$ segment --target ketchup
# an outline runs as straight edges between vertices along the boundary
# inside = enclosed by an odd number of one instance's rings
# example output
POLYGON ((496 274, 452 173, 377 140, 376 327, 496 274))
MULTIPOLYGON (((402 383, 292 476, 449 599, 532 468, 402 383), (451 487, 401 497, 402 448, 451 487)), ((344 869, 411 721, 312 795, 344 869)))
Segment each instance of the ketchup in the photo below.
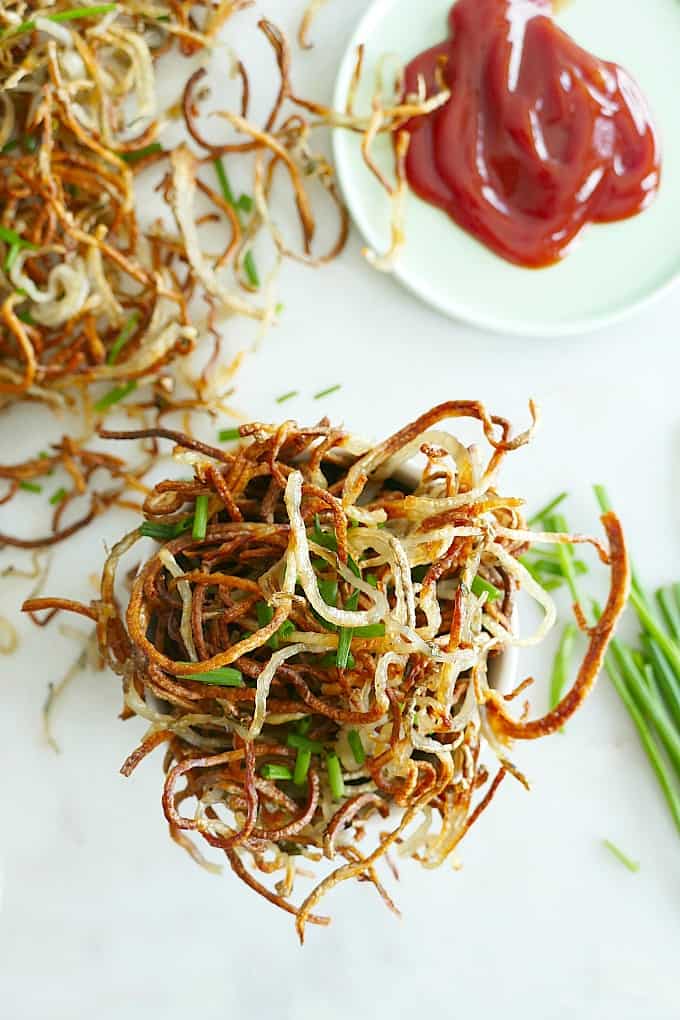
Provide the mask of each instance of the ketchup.
POLYGON ((442 76, 452 96, 440 109, 409 121, 404 128, 412 134, 405 168, 410 186, 420 197, 444 210, 462 227, 507 260, 528 267, 543 267, 561 260, 587 223, 621 220, 638 214, 652 202, 660 184, 660 149, 648 106, 636 82, 618 65, 598 60, 580 47, 553 22, 551 0, 458 0, 449 14, 450 39, 417 56, 406 68, 405 92, 417 92, 420 78, 430 96, 441 90, 442 76))

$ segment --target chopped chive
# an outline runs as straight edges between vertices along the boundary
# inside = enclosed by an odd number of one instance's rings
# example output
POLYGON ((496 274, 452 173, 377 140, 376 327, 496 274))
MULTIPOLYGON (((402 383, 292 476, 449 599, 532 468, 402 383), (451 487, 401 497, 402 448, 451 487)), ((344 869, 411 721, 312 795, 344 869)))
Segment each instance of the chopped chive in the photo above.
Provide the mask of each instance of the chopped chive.
POLYGON ((102 412, 123 400, 129 395, 137 389, 137 383, 134 379, 128 382, 113 388, 101 397, 94 405, 94 410, 98 412, 102 412))
POLYGON ((108 3, 89 7, 68 9, 64 11, 48 16, 49 20, 59 22, 104 15, 118 9, 118 3, 108 3))
POLYGON ((338 640, 338 644, 336 658, 337 667, 340 669, 346 669, 348 665, 353 634, 352 628, 343 628, 339 631, 338 640))
POLYGON ((4 155, 9 153, 19 146, 19 139, 15 138, 10 140, 4 145, 0 151, 0 153, 4 155))
MULTIPOLYGON (((267 626, 273 618, 274 614, 274 609, 265 602, 261 601, 255 605, 256 614, 259 628, 261 629, 267 626)), ((268 640, 267 644, 274 650, 277 650, 279 646, 279 639, 281 628, 279 628, 268 640)))
POLYGON ((29 135, 24 137, 23 144, 25 149, 28 154, 33 154, 37 151, 39 144, 38 138, 35 136, 29 135))
POLYGON ((164 151, 160 142, 155 142, 138 149, 125 152, 118 153, 119 157, 125 162, 129 164, 133 164, 151 155, 164 151))
POLYGON ((195 512, 192 531, 192 538, 200 542, 206 538, 209 503, 209 499, 208 495, 197 495, 195 503, 195 512))
POLYGON ((529 518, 527 522, 530 526, 540 522, 551 514, 568 496, 568 492, 562 492, 546 506, 529 518))
POLYGON ((64 487, 59 487, 53 494, 48 501, 52 505, 56 505, 62 502, 68 495, 68 491, 64 487))
POLYGON ((230 667, 222 667, 209 672, 192 674, 180 675, 180 679, 212 685, 228 687, 243 687, 244 683, 242 673, 237 669, 230 667))
MULTIPOLYGON (((115 2, 91 7, 70 9, 50 15, 44 15, 49 21, 60 22, 100 16, 117 9, 118 5, 115 2)), ((9 37, 14 38, 35 30, 37 25, 34 19, 24 21, 15 27, 6 28, 0 35, 0 39, 9 37)))
POLYGON ((327 532, 322 529, 319 516, 316 513, 314 527, 312 534, 312 539, 316 544, 335 552, 337 552, 337 540, 334 532, 327 532))
POLYGON ((342 388, 340 384, 336 384, 314 394, 314 399, 320 399, 327 396, 332 394, 338 391, 342 388))
POLYGON ((237 208, 247 214, 251 213, 254 206, 254 202, 252 197, 246 194, 242 194, 239 198, 236 204, 237 208))
MULTIPOLYGON (((545 558, 541 557, 530 562, 531 567, 537 574, 563 578, 563 571, 558 558, 554 560, 545 558)), ((573 560, 572 565, 576 574, 580 575, 584 575, 588 573, 588 569, 585 563, 580 560, 573 560)), ((521 561, 526 567, 525 557, 521 557, 521 561)))
POLYGON ((277 633, 280 640, 287 640, 290 636, 295 630, 295 624, 289 620, 285 620, 278 629, 277 633))
POLYGON ((21 248, 29 248, 32 250, 36 250, 37 246, 21 237, 17 232, 10 228, 0 225, 0 240, 11 246, 17 245, 21 248))
POLYGON ((479 597, 486 592, 488 602, 493 602, 501 598, 503 593, 492 584, 484 579, 478 574, 474 579, 471 586, 471 590, 475 595, 479 597))
POLYGON ((123 325, 107 356, 107 364, 111 365, 115 363, 123 348, 131 338, 135 331, 139 321, 139 312, 134 310, 123 325))
POLYGON ((16 260, 24 246, 22 244, 14 243, 10 248, 4 262, 4 271, 9 274, 16 261, 16 260))
POLYGON ((15 314, 19 320, 28 325, 34 325, 35 321, 29 311, 19 311, 15 314))
POLYGON ((347 736, 349 745, 357 765, 362 766, 366 760, 366 756, 360 736, 356 730, 353 729, 348 732, 347 736))
POLYGON ((276 403, 281 404, 299 395, 299 390, 294 390, 283 394, 276 398, 276 403))
POLYGON ((303 735, 307 734, 311 728, 312 722, 312 716, 306 716, 296 722, 295 726, 296 732, 297 732, 303 735))
POLYGON ((23 481, 19 482, 19 488, 25 491, 38 494, 42 492, 42 486, 36 483, 28 481, 23 481))
POLYGON ((326 604, 332 607, 337 606, 338 590, 338 585, 337 581, 319 579, 317 583, 321 596, 326 604))
POLYGON ((170 20, 170 16, 168 15, 160 15, 154 19, 158 22, 169 22, 170 20))
POLYGON ((365 575, 365 581, 374 588, 378 588, 378 580, 377 576, 373 573, 370 572, 365 575))
POLYGON ((332 796, 334 800, 338 800, 344 796, 345 790, 341 767, 337 754, 331 752, 326 755, 326 767, 332 796))
MULTIPOLYGON (((563 575, 571 594, 573 602, 580 604, 581 600, 576 579, 576 573, 573 563, 573 546, 560 543, 555 548, 563 575)), ((568 533, 569 529, 565 518, 559 514, 554 514, 546 520, 546 529, 558 533, 568 533)))
POLYGON ((300 750, 306 750, 312 753, 321 754, 324 749, 323 743, 309 739, 308 737, 302 734, 294 732, 290 732, 287 737, 287 746, 300 750))
POLYGON ((279 780, 287 780, 289 781, 293 779, 293 774, 287 766, 276 764, 264 764, 260 771, 263 778, 276 781, 279 780))
POLYGON ((214 161, 214 165, 216 173, 224 199, 234 208, 239 208, 232 190, 230 184, 225 167, 221 158, 217 157, 214 161))
POLYGON ((417 583, 422 583, 428 571, 429 567, 428 565, 419 565, 411 568, 411 576, 413 581, 417 583))
POLYGON ((365 638, 370 638, 383 637, 385 634, 385 625, 381 623, 377 623, 360 627, 354 629, 354 637, 365 638))
POLYGON ((243 265, 249 282, 254 288, 259 289, 260 285, 260 280, 252 251, 250 250, 245 254, 243 265))
MULTIPOLYGON (((338 664, 337 659, 337 652, 328 652, 321 657, 318 662, 318 666, 323 669, 332 668, 336 668, 338 664)), ((356 663, 351 651, 348 655, 345 669, 354 669, 356 663)))
POLYGON ((140 526, 139 531, 142 536, 162 541, 173 539, 192 529, 193 525, 193 516, 189 516, 179 521, 173 523, 149 521, 144 521, 140 526))
POLYGON ((274 610, 265 601, 259 601, 255 606, 259 627, 262 628, 268 625, 274 617, 274 610))
POLYGON ((279 317, 284 310, 286 306, 281 302, 280 302, 276 304, 275 309, 275 314, 279 317))
POLYGON ((241 439, 240 428, 221 429, 218 433, 218 438, 220 442, 225 442, 237 440, 241 439))
POLYGON ((608 839, 602 839, 603 846, 609 850, 628 870, 634 873, 638 872, 640 867, 639 863, 634 861, 629 857, 618 847, 608 839))
POLYGON ((303 749, 298 749, 293 776, 293 782, 299 786, 305 782, 311 762, 311 751, 303 749))
POLYGON ((577 627, 572 623, 568 621, 563 630, 553 665, 550 683, 550 710, 554 709, 562 698, 567 682, 570 670, 574 646, 577 634, 577 627))

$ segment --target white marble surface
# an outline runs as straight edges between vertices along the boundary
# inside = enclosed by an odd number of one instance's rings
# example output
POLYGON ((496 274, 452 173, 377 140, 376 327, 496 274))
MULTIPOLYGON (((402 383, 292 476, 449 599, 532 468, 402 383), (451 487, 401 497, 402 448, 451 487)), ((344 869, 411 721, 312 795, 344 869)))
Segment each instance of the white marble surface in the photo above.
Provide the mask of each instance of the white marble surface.
MULTIPOLYGON (((511 1020, 676 1018, 680 888, 679 843, 631 726, 605 678, 565 735, 515 750, 515 758, 533 781, 531 796, 509 781, 462 849, 463 871, 426 872, 406 863, 395 894, 404 916, 396 922, 366 885, 339 889, 327 900, 335 921, 328 931, 310 929, 304 950, 298 946, 290 919, 253 896, 228 873, 216 878, 201 871, 168 839, 159 803, 161 772, 157 753, 128 781, 117 770, 144 728, 136 721, 120 723, 118 681, 105 673, 81 673, 64 698, 54 723, 63 752, 57 756, 44 742, 39 714, 49 680, 58 679, 74 655, 74 641, 56 626, 40 631, 21 619, 19 654, 0 663, 0 732, 2 907, 0 914, 0 1015, 8 1020, 178 1020, 187 1016, 263 1020, 365 1020, 377 1016, 503 1016, 511 1020), (632 876, 600 846, 603 836, 613 839, 642 863, 632 876)), ((622 513, 641 574, 651 586, 680 577, 678 525, 678 290, 621 327, 576 340, 547 343, 482 334, 441 317, 362 264, 354 235, 340 261, 318 273, 291 264, 283 271, 283 323, 242 366, 235 403, 247 416, 276 419, 276 395, 297 385, 304 395, 285 409, 305 421, 323 411, 368 435, 382 435, 435 402, 451 397, 482 398, 496 411, 524 423, 528 396, 539 400, 545 420, 534 445, 509 461, 504 488, 537 504, 564 487, 571 491, 570 517, 576 527, 592 527, 596 514, 589 483, 605 481, 622 513), (344 389, 320 405, 310 394, 337 381, 344 389)), ((335 0, 318 19, 315 50, 295 61, 299 87, 329 97, 337 59, 364 2, 335 0)), ((108 516, 54 557, 48 588, 53 594, 90 597, 89 577, 102 561, 102 540, 113 540, 131 520, 124 514, 108 516)), ((36 411, 24 411, 1 420, 0 457, 4 462, 36 448, 36 411)), ((13 613, 31 582, 0 580, 0 613, 13 613)), ((540 679, 534 705, 541 707, 551 647, 523 663, 540 679)), ((300 3, 261 3, 273 19, 292 27, 300 3)), ((241 341, 238 322, 227 329, 235 350, 241 341)))

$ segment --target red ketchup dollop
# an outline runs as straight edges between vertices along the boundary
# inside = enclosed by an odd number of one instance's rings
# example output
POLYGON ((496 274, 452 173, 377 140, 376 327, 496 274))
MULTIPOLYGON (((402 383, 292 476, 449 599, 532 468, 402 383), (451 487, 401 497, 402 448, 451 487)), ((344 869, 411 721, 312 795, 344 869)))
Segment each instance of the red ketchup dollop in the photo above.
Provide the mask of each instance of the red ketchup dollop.
POLYGON ((420 197, 444 210, 462 227, 505 259, 525 267, 543 267, 561 260, 587 223, 617 221, 636 215, 653 201, 660 184, 660 147, 648 105, 636 82, 619 65, 599 60, 581 48, 553 21, 551 0, 458 0, 449 15, 450 39, 417 56, 406 68, 405 91, 414 94, 424 79, 428 96, 441 90, 442 76, 452 96, 440 109, 409 121, 404 128, 412 133, 405 167, 410 186, 420 197))

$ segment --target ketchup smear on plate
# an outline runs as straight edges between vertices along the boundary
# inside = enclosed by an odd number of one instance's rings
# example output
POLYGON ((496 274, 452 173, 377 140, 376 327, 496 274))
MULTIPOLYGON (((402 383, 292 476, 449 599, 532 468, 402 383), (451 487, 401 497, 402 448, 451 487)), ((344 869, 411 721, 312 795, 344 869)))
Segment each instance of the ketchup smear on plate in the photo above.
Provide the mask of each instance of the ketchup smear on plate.
POLYGON ((406 68, 405 91, 415 93, 424 79, 428 96, 440 90, 442 77, 451 91, 451 99, 435 112, 411 120, 404 128, 412 134, 405 168, 410 186, 420 197, 444 210, 463 228, 507 260, 525 267, 544 267, 564 258, 575 238, 589 222, 607 222, 633 217, 653 201, 660 184, 660 147, 648 105, 636 82, 617 64, 601 61, 579 47, 553 20, 551 0, 458 0, 449 15, 450 39, 417 56, 406 68))

